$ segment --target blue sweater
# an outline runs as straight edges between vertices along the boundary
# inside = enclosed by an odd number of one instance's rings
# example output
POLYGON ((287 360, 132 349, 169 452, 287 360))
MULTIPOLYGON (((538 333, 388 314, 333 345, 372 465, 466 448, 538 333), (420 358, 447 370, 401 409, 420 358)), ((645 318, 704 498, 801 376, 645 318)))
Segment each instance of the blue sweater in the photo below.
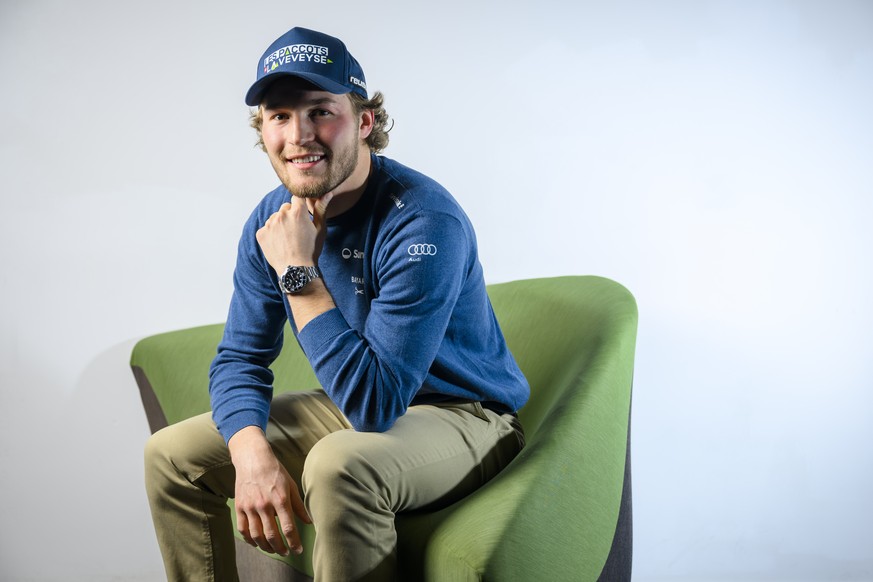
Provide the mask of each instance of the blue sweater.
POLYGON ((358 431, 386 431, 411 405, 452 400, 481 401, 488 407, 507 412, 517 411, 527 400, 530 389, 506 345, 487 296, 473 226, 452 196, 435 181, 388 158, 372 155, 373 168, 364 194, 354 208, 328 221, 325 245, 318 264, 337 307, 313 319, 299 334, 295 328, 287 299, 278 287, 277 275, 264 258, 254 233, 291 196, 284 185, 269 193, 256 208, 243 229, 234 276, 234 290, 224 334, 210 370, 210 393, 214 419, 225 440, 247 425, 266 427, 274 377, 268 367, 281 351, 284 323, 288 320, 323 389, 358 431))

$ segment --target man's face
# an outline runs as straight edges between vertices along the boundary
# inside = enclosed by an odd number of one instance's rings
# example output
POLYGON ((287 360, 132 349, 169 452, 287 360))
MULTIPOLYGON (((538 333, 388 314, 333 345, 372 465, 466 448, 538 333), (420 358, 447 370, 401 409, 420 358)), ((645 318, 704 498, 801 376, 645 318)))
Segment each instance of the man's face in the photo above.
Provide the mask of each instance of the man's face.
POLYGON ((272 165, 283 184, 296 196, 307 198, 318 198, 331 191, 336 191, 352 174, 357 167, 361 145, 359 128, 360 122, 347 95, 337 95, 320 90, 300 79, 290 77, 277 80, 269 88, 262 103, 263 121, 261 131, 264 144, 272 165))

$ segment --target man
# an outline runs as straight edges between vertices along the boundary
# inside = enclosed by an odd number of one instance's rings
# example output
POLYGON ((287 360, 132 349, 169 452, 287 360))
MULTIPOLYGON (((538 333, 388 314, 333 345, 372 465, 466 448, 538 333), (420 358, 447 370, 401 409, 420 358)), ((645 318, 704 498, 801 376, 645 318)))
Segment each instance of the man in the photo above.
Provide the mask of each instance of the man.
POLYGON ((226 497, 235 497, 237 528, 250 544, 281 555, 302 551, 294 516, 316 527, 313 560, 316 580, 397 580, 394 517, 397 512, 445 506, 467 495, 499 472, 524 445, 515 411, 526 402, 530 390, 507 348, 488 301, 472 226, 453 198, 433 180, 376 153, 388 144, 381 93, 369 100, 363 70, 338 38, 296 27, 275 41, 259 60, 257 80, 247 93, 246 104, 257 107, 252 121, 282 185, 262 199, 243 229, 234 276, 234 292, 223 339, 210 371, 211 413, 190 419, 154 434, 146 449, 146 483, 159 542, 170 580, 236 580, 233 539, 226 497), (284 321, 289 321, 324 390, 272 396, 272 374, 268 367, 281 350, 284 321))

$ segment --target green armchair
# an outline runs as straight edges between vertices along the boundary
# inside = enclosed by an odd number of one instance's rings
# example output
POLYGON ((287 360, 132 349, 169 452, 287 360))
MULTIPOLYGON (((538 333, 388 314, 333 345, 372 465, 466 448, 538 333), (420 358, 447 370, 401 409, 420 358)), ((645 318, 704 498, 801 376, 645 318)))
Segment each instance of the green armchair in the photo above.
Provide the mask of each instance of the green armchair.
MULTIPOLYGON (((517 281, 489 286, 489 295, 509 346, 531 386, 531 398, 519 414, 526 433, 527 446, 505 470, 474 494, 438 512, 397 515, 398 554, 403 580, 454 581, 492 580, 497 582, 630 580, 632 547, 630 456, 630 411, 637 315, 635 300, 625 288, 605 278, 580 276, 517 281)), ((207 370, 224 328, 218 324, 145 337, 135 345, 130 361, 152 431, 209 409, 207 370)), ((312 573, 310 555, 286 558, 261 553, 238 540, 237 554, 241 580, 309 580, 312 573)), ((318 387, 318 381, 296 342, 290 339, 273 365, 276 393, 318 387)), ((314 533, 311 526, 303 526, 303 546, 311 548, 314 533)))

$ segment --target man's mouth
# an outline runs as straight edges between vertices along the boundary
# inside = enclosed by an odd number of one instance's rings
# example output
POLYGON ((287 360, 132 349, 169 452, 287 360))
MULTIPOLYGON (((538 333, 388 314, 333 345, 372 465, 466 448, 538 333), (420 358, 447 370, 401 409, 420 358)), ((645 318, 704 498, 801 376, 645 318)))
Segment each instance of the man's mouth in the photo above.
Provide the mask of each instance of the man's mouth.
POLYGON ((309 164, 317 162, 324 159, 325 155, 309 155, 307 156, 292 158, 289 161, 293 164, 309 164))

